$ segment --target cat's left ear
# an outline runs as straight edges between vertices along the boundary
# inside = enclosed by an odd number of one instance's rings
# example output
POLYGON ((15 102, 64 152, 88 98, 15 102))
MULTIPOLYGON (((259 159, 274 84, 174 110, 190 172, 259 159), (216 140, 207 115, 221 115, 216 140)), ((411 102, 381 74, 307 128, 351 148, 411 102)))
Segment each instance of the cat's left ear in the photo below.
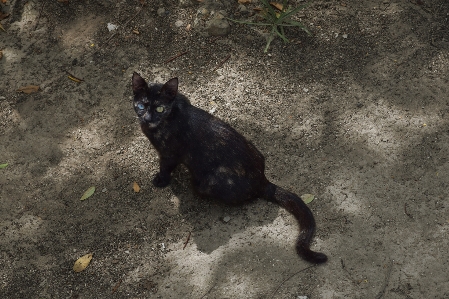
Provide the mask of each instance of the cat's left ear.
POLYGON ((145 90, 148 86, 144 79, 137 73, 135 72, 134 71, 132 79, 132 83, 133 93, 136 94, 140 91, 143 90, 145 90))
POLYGON ((162 87, 160 91, 162 95, 163 94, 164 94, 170 98, 174 98, 176 95, 178 91, 178 78, 175 77, 166 82, 162 87))

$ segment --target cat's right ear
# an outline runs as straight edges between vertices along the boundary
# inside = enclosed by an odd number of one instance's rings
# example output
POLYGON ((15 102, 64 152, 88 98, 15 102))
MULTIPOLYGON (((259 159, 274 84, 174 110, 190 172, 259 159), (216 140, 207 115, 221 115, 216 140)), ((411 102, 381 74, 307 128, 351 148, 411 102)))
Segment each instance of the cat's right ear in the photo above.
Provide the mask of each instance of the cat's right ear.
POLYGON ((147 83, 145 81, 138 73, 134 72, 133 75, 132 79, 132 83, 133 93, 136 95, 139 91, 144 90, 148 87, 147 83))

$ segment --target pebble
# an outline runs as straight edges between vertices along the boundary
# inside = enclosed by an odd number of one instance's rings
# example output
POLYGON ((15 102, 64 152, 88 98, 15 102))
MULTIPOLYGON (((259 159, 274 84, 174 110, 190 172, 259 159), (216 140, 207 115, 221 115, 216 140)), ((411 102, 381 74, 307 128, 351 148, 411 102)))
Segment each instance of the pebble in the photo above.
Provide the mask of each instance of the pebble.
POLYGON ((228 21, 221 17, 216 17, 211 20, 208 23, 206 27, 206 32, 211 36, 224 36, 229 34, 231 30, 230 25, 228 21))
POLYGON ((107 27, 109 31, 112 31, 117 29, 119 27, 116 25, 111 23, 107 23, 107 27))
POLYGON ((184 22, 180 20, 179 20, 175 22, 175 26, 178 27, 179 27, 183 26, 184 22))
POLYGON ((238 12, 240 12, 242 14, 248 14, 249 12, 246 6, 242 4, 241 3, 238 7, 238 12))
POLYGON ((164 8, 160 8, 157 10, 157 14, 160 16, 163 16, 167 14, 166 10, 164 8))
POLYGON ((223 219, 223 220, 225 223, 229 222, 231 218, 229 216, 225 216, 223 219))
POLYGON ((191 1, 193 0, 179 0, 179 3, 180 7, 187 7, 192 6, 195 4, 191 1))

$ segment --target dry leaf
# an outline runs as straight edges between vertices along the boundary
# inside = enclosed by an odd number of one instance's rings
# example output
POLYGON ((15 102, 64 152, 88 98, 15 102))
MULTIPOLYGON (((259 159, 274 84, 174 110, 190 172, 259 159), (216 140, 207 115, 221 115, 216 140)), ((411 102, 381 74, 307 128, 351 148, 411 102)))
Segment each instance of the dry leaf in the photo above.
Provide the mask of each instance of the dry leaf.
POLYGON ((251 0, 238 0, 238 3, 241 4, 246 4, 251 3, 251 0))
POLYGON ((95 190, 95 186, 93 186, 88 189, 87 189, 83 195, 80 199, 82 201, 88 198, 94 194, 95 190))
POLYGON ((7 1, 8 0, 1 0, 1 1, 4 5, 7 1))
POLYGON ((80 272, 84 270, 90 263, 92 259, 93 254, 86 254, 78 259, 74 264, 73 269, 76 272, 80 272))
POLYGON ((141 33, 136 29, 135 29, 131 31, 133 32, 133 33, 138 35, 139 34, 141 33))
POLYGON ((133 185, 133 189, 137 194, 140 190, 140 186, 136 183, 138 182, 134 182, 133 185))
POLYGON ((307 204, 313 201, 314 199, 314 195, 310 194, 305 194, 301 195, 301 198, 304 202, 305 203, 307 204))
POLYGON ((270 2, 270 6, 271 5, 277 9, 281 11, 283 11, 283 5, 279 3, 275 2, 270 2))
POLYGON ((3 55, 3 53, 0 49, 0 59, 2 59, 3 55))
POLYGON ((1 11, 0 12, 0 21, 9 17, 11 15, 7 14, 6 14, 1 11))
POLYGON ((68 78, 73 81, 77 83, 80 83, 85 80, 81 79, 80 79, 72 75, 68 75, 68 78))
POLYGON ((0 24, 0 28, 1 30, 6 31, 3 27, 1 23, 0 24))
POLYGON ((28 94, 34 93, 38 91, 39 90, 39 86, 31 85, 27 86, 25 86, 18 89, 17 92, 22 92, 28 94))

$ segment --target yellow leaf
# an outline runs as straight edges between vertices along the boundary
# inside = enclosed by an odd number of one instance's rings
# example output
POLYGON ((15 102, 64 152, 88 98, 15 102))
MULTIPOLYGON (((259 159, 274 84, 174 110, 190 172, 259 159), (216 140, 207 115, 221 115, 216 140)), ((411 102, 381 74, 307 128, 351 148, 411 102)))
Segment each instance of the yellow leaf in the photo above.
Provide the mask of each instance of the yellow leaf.
POLYGON ((31 85, 27 85, 29 86, 25 86, 18 89, 17 92, 22 92, 28 94, 30 94, 38 91, 39 90, 39 86, 31 85))
POLYGON ((74 264, 73 269, 76 272, 80 272, 86 269, 86 268, 90 263, 92 259, 93 254, 86 254, 78 259, 74 264))
POLYGON ((82 201, 88 198, 94 194, 95 190, 95 186, 93 186, 91 187, 85 191, 85 192, 80 199, 82 201))
POLYGON ((251 3, 251 0, 238 0, 238 3, 241 4, 246 4, 251 3))
POLYGON ((136 183, 138 182, 134 182, 133 185, 133 189, 137 194, 140 190, 140 188, 138 184, 136 183))
POLYGON ((313 201, 314 199, 314 195, 310 194, 305 194, 301 195, 301 198, 304 202, 305 203, 307 204, 313 201))
POLYGON ((281 11, 283 11, 283 5, 279 3, 275 2, 270 2, 270 6, 271 5, 277 9, 281 11))
POLYGON ((83 80, 71 75, 69 75, 68 78, 73 81, 78 83, 82 83, 80 82, 85 81, 83 80))

